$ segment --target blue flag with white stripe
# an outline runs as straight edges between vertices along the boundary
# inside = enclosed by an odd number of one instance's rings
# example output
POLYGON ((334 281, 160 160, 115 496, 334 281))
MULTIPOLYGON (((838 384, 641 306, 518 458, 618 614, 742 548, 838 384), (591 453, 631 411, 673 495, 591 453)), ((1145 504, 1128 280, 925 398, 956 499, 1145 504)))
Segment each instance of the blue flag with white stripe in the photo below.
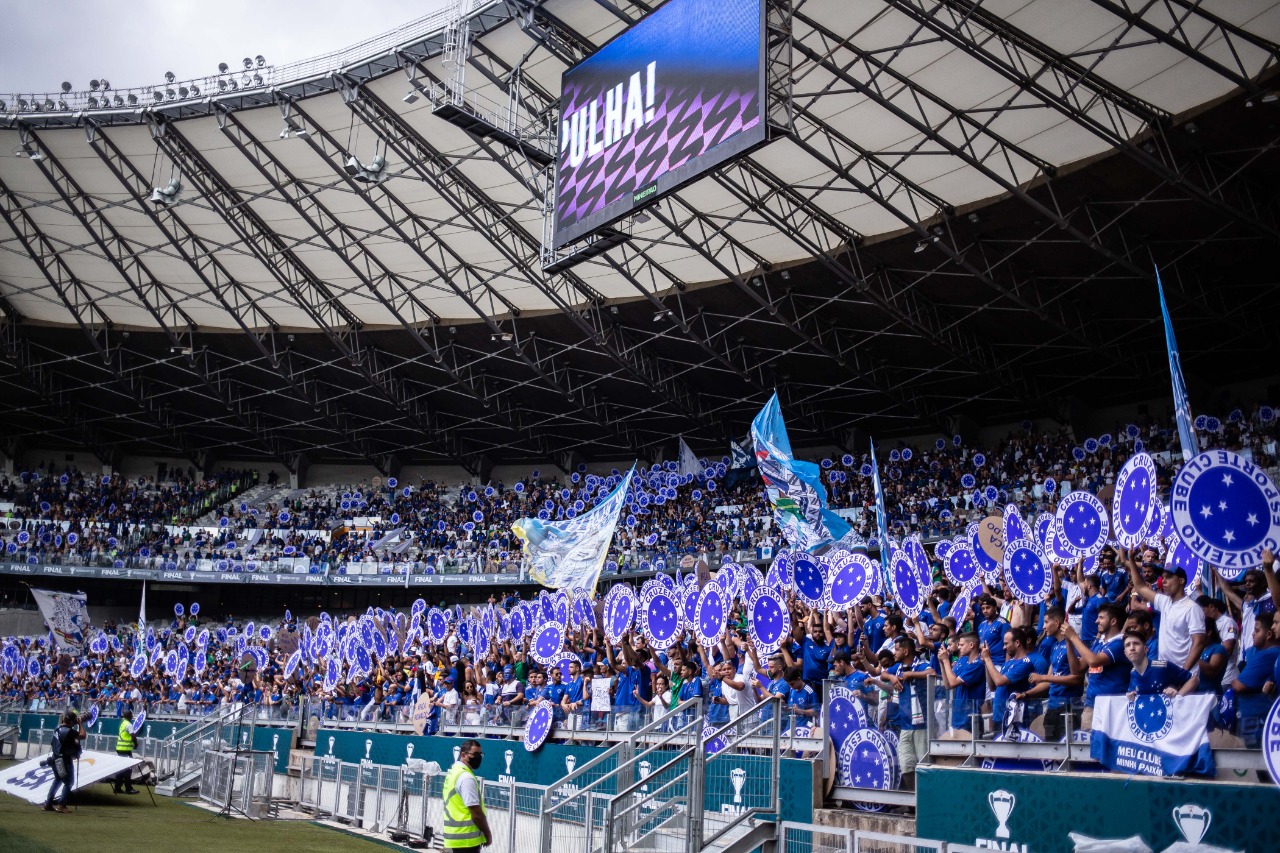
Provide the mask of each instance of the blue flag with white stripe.
POLYGON ((1159 272, 1157 267, 1156 276, 1164 327, 1169 364, 1170 368, 1177 429, 1182 449, 1184 461, 1188 461, 1200 452, 1194 429, 1194 421, 1180 361, 1180 356, 1171 318, 1165 298, 1159 272))
POLYGON ((774 518, 788 542, 795 547, 813 553, 850 533, 851 527, 843 518, 828 509, 826 491, 821 482, 821 471, 817 464, 794 459, 776 392, 752 421, 751 434, 757 463, 774 511, 774 518))

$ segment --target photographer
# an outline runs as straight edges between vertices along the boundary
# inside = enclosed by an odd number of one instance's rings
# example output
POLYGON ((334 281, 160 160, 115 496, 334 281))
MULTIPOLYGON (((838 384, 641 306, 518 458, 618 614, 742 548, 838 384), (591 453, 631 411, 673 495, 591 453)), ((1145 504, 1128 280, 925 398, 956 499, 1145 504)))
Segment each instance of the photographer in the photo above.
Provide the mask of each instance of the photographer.
POLYGON ((74 710, 68 710, 62 716, 59 727, 55 730, 52 743, 52 753, 47 760, 55 773, 43 809, 50 812, 69 813, 66 803, 69 794, 74 784, 74 763, 81 753, 81 741, 87 737, 87 732, 74 710))

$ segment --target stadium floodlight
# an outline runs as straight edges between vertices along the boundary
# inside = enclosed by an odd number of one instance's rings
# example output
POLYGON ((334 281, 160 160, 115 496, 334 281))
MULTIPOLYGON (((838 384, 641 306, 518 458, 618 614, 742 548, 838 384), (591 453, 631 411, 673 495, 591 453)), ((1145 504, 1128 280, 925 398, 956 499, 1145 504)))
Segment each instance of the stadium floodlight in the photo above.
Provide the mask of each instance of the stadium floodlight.
POLYGON ((229 67, 227 63, 223 62, 218 64, 218 70, 220 74, 227 74, 229 67))
POLYGON ((171 177, 166 187, 155 187, 149 199, 151 203, 157 207, 170 207, 178 203, 183 188, 177 175, 171 177))
POLYGON ((64 81, 61 85, 61 91, 64 93, 70 93, 72 90, 72 85, 68 82, 64 81))
POLYGON ((247 57, 243 59, 243 66, 245 70, 253 69, 253 61, 247 57))
POLYGON ((265 58, 261 55, 256 55, 255 58, 256 67, 261 68, 265 66, 266 62, 265 58))
POLYGON ((130 93, 127 97, 128 104, 132 106, 137 105, 138 101, 138 97, 135 93, 130 93))
POLYGON ((176 75, 173 71, 169 71, 164 74, 166 82, 173 83, 176 79, 176 75))
POLYGON ((92 79, 89 83, 90 90, 96 92, 100 87, 100 81, 97 79, 92 79))
POLYGON ((379 184, 386 180, 386 158, 381 154, 376 154, 369 164, 362 164, 354 155, 350 155, 344 164, 344 171, 355 180, 364 183, 379 184))
POLYGON ((109 82, 106 78, 102 78, 100 81, 101 90, 105 91, 110 90, 111 87, 109 82))
POLYGON ((123 98, 119 95, 115 95, 113 99, 115 106, 120 107, 124 106, 125 102, 123 98))

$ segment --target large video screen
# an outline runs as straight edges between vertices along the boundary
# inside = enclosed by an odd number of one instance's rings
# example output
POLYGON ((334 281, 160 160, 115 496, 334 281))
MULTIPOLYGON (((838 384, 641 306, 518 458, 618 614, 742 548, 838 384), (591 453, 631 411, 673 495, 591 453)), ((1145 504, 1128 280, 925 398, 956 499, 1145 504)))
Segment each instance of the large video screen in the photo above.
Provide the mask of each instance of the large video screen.
POLYGON ((621 218, 723 162, 765 141, 764 0, 671 0, 563 75, 556 180, 554 244, 557 249, 621 218))

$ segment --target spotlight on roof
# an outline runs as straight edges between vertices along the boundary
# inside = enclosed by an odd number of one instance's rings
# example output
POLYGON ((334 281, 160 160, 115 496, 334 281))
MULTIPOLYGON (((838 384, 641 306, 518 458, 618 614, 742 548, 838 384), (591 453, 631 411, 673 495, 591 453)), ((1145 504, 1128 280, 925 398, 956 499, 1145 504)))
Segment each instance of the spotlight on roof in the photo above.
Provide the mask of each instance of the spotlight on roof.
POLYGON ((379 184, 386 180, 386 158, 378 153, 369 164, 363 164, 353 155, 349 156, 344 165, 344 169, 349 176, 362 183, 379 184))
POLYGON ((64 81, 61 85, 61 91, 64 93, 69 93, 72 91, 72 87, 70 83, 64 81))
POLYGON ((243 65, 244 69, 248 70, 253 68, 253 61, 247 57, 243 59, 243 65))
POLYGON ((218 70, 220 74, 227 74, 229 67, 227 63, 223 62, 218 64, 218 70))
POLYGON ((100 81, 96 79, 92 79, 89 83, 90 90, 95 92, 99 90, 100 86, 100 81))
POLYGON ((634 217, 634 222, 638 224, 646 224, 653 220, 650 215, 643 211, 639 211, 634 217))
POLYGON ((265 58, 261 55, 256 55, 255 60, 256 66, 260 68, 265 66, 266 62, 265 58))
POLYGON ((166 208, 177 204, 182 191, 182 186, 178 177, 174 175, 165 187, 158 187, 154 188, 149 200, 155 207, 166 208))
POLYGON ((105 91, 109 90, 111 87, 109 81, 105 78, 100 79, 100 85, 102 90, 105 91))
POLYGON ((929 241, 922 240, 918 242, 913 251, 913 253, 920 253, 924 251, 927 247, 929 241))
POLYGON ((508 332, 504 332, 491 335, 491 341, 499 341, 508 342, 512 340, 513 338, 512 334, 508 332))
POLYGON ((173 83, 176 79, 176 75, 173 71, 169 71, 164 74, 166 82, 173 83))
POLYGON ((138 101, 138 97, 135 93, 130 93, 127 97, 128 105, 137 105, 138 101))

